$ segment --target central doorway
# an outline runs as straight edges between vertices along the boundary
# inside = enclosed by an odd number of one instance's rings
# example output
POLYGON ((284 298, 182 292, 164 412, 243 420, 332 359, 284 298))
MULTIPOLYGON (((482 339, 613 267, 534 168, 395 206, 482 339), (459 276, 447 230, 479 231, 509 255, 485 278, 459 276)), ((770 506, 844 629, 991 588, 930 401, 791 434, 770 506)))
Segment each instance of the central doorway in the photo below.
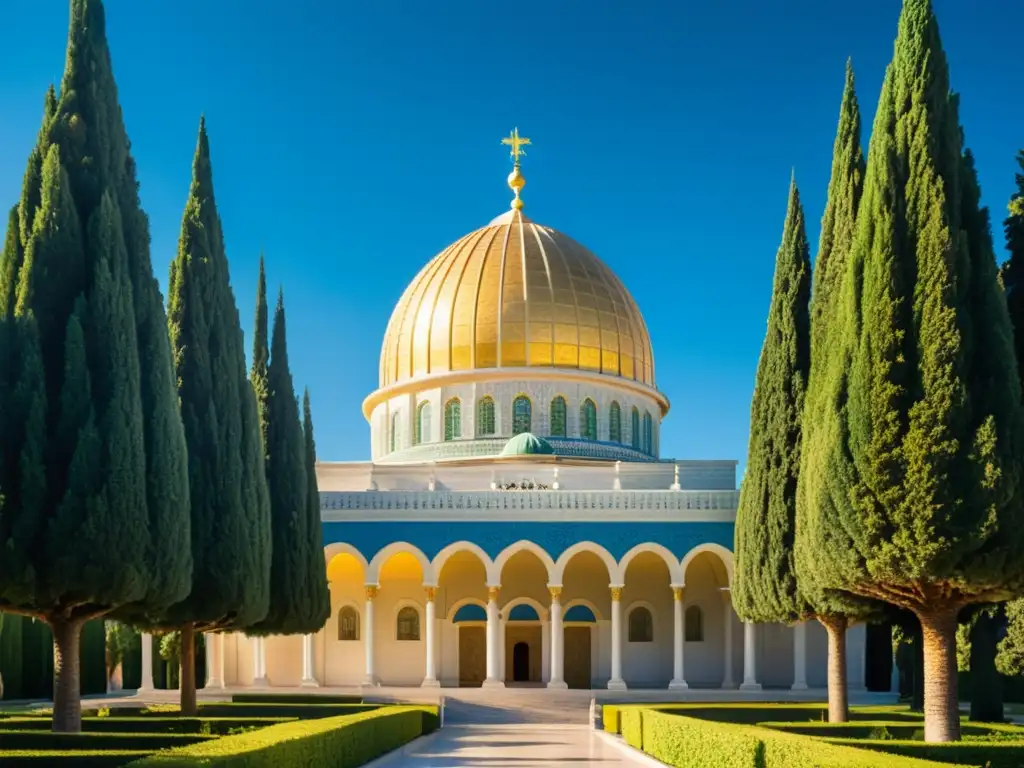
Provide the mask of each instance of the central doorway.
POLYGON ((564 679, 569 689, 591 689, 591 626, 583 626, 568 626, 564 628, 564 679))
POLYGON ((529 682, 530 678, 530 651, 528 643, 520 641, 516 643, 513 648, 513 682, 529 682))
POLYGON ((482 685, 486 675, 486 626, 460 625, 458 629, 459 646, 458 650, 459 672, 459 687, 478 687, 482 685))

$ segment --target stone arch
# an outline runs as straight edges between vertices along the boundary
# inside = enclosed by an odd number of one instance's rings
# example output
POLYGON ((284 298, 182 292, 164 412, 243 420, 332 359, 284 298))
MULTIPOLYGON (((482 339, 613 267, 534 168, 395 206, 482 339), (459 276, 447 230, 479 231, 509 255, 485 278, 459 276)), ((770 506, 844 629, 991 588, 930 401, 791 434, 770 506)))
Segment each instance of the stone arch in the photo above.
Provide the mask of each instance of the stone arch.
POLYGON ((492 570, 488 575, 489 586, 500 586, 502 571, 505 565, 512 556, 521 551, 529 551, 538 557, 546 569, 549 583, 554 583, 551 578, 555 572, 555 562, 545 549, 530 540, 520 540, 504 548, 495 559, 492 570))
POLYGON ((501 607, 499 612, 502 618, 506 620, 512 609, 519 605, 528 605, 535 610, 540 621, 543 622, 549 620, 549 610, 538 601, 529 597, 524 596, 511 599, 506 604, 501 607))
POLYGON ((465 597, 452 604, 447 610, 445 620, 451 623, 459 609, 467 605, 475 605, 482 608, 486 613, 487 605, 486 601, 471 597, 465 597))
POLYGON ((576 598, 567 602, 563 607, 563 617, 567 614, 570 609, 579 605, 586 607, 593 613, 596 621, 603 621, 602 613, 592 601, 584 598, 576 598))
POLYGON ((463 540, 448 545, 438 552, 433 559, 431 565, 435 581, 440 579, 444 564, 454 555, 463 551, 471 553, 477 557, 483 566, 489 580, 493 567, 493 562, 485 550, 478 545, 469 541, 463 540))
POLYGON ((685 579, 686 571, 691 562, 699 555, 705 552, 711 553, 717 556, 721 561, 725 568, 727 576, 728 582, 727 586, 731 587, 733 580, 733 553, 727 548, 721 545, 713 543, 705 543, 693 547, 682 559, 679 566, 680 570, 680 577, 677 583, 682 586, 685 585, 685 579))
POLYGON ((555 564, 551 578, 552 584, 561 585, 566 567, 574 556, 582 552, 590 552, 598 556, 604 563, 608 571, 609 584, 616 584, 621 583, 624 572, 609 551, 597 543, 590 541, 582 541, 571 546, 562 553, 555 564))
POLYGON ((424 553, 416 546, 407 542, 398 541, 386 546, 376 553, 370 562, 367 571, 367 584, 379 585, 379 576, 381 567, 393 555, 404 552, 409 554, 416 558, 422 570, 424 585, 436 585, 436 581, 431 563, 424 553))
POLYGON ((364 575, 368 573, 369 565, 364 555, 355 547, 347 543, 342 542, 330 543, 324 547, 325 564, 329 565, 330 561, 336 556, 342 554, 346 554, 350 555, 356 559, 362 567, 364 575))
POLYGON ((680 563, 672 552, 662 545, 651 542, 646 542, 635 546, 626 553, 619 562, 619 573, 624 583, 629 563, 641 553, 648 552, 653 553, 662 559, 668 568, 670 580, 670 584, 682 586, 684 584, 683 573, 680 563))

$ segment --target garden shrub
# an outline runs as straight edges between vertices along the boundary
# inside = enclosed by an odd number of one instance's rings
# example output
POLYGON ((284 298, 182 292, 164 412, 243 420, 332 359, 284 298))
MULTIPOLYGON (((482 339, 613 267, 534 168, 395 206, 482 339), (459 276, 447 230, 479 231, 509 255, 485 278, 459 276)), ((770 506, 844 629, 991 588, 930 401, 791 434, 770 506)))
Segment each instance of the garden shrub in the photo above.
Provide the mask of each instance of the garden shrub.
POLYGON ((77 768, 118 768, 150 753, 137 751, 83 751, 72 752, 50 751, 6 751, 0 754, 0 762, 4 767, 11 766, 35 766, 39 768, 49 768, 55 765, 77 768))
POLYGON ((1024 765, 1024 741, 1013 741, 997 740, 985 742, 979 741, 967 741, 948 743, 926 743, 922 741, 912 741, 898 740, 878 741, 847 739, 826 739, 825 742, 831 745, 840 745, 875 751, 895 757, 912 758, 931 761, 933 765, 942 763, 963 766, 983 766, 987 768, 1019 768, 1024 765))
MULTIPOLYGON (((83 732, 128 733, 167 733, 224 735, 243 728, 257 728, 291 721, 296 718, 213 718, 161 717, 130 717, 112 716, 83 718, 82 722, 83 732)), ((33 717, 0 720, 0 730, 51 730, 51 722, 49 718, 33 717)))
POLYGON ((231 695, 231 701, 235 703, 267 703, 290 704, 362 704, 365 700, 360 696, 301 694, 272 694, 244 693, 231 695))
MULTIPOLYGON (((844 723, 818 723, 768 722, 758 723, 759 726, 794 734, 822 738, 881 740, 923 741, 923 728, 921 724, 887 721, 864 721, 844 723)), ((1011 731, 997 730, 985 724, 973 724, 968 722, 961 725, 961 733, 966 738, 995 738, 1024 739, 1024 729, 1015 729, 1011 731)))
POLYGON ((280 703, 270 702, 266 703, 248 702, 241 703, 225 702, 199 703, 199 714, 204 717, 274 717, 306 719, 330 717, 362 713, 376 710, 385 705, 379 704, 358 704, 280 703))
POLYGON ((391 706, 363 713, 284 723, 247 733, 230 736, 183 748, 156 753, 131 764, 137 768, 167 768, 212 764, 234 768, 278 768, 295 765, 310 768, 348 768, 361 765, 422 735, 426 723, 430 722, 428 715, 437 716, 437 707, 391 706))
POLYGON ((619 710, 619 725, 623 739, 630 746, 639 750, 643 750, 643 715, 644 709, 640 707, 627 707, 619 710))
MULTIPOLYGON (((0 730, 0 750, 22 751, 27 750, 85 750, 89 751, 110 750, 157 750, 185 746, 211 740, 216 737, 194 733, 55 733, 41 729, 16 731, 8 730, 0 730)), ((0 758, 0 765, 4 759, 0 758)))

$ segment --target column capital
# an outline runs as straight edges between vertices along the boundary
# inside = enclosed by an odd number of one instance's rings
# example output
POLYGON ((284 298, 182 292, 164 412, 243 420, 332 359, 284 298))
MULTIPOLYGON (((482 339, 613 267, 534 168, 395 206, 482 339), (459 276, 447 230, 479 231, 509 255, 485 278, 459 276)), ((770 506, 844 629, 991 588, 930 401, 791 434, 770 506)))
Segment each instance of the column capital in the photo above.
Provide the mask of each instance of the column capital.
POLYGON ((620 601, 623 588, 622 586, 611 586, 610 588, 611 598, 613 602, 618 602, 620 601))
POLYGON ((488 586, 488 601, 497 601, 500 589, 500 587, 496 586, 488 586))
POLYGON ((562 586, 549 586, 548 588, 552 600, 556 600, 560 598, 562 591, 562 586))
POLYGON ((378 593, 378 589, 379 589, 377 585, 365 585, 365 592, 367 600, 372 600, 376 598, 378 593))
POLYGON ((426 599, 428 602, 432 602, 435 600, 437 587, 433 586, 426 586, 425 589, 426 599))
POLYGON ((684 588, 681 586, 672 586, 672 590, 673 596, 674 601, 681 601, 683 598, 684 588))

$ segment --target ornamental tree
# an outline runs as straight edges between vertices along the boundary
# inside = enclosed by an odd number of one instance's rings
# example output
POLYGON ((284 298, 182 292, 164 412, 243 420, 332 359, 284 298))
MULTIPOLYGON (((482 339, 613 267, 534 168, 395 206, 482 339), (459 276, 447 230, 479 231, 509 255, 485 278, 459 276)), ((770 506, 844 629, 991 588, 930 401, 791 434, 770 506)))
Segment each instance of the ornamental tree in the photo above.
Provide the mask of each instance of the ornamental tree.
MULTIPOLYGON (((305 441, 288 360, 284 300, 280 292, 275 310, 269 366, 267 370, 266 453, 266 475, 270 498, 273 539, 270 603, 266 617, 251 628, 250 634, 306 634, 321 630, 329 616, 330 610, 319 520, 310 520, 308 459, 305 441), (323 585, 322 589, 313 588, 316 581, 323 585)), ((265 296, 260 296, 256 306, 265 306, 265 296)), ((258 310, 256 339, 260 338, 258 310)), ((261 279, 259 290, 265 291, 265 281, 261 279)), ((259 359, 261 353, 254 349, 254 360, 259 359)))
POLYGON ((265 618, 269 606, 271 546, 269 506, 255 395, 247 380, 242 336, 214 194, 213 176, 205 120, 201 120, 192 170, 192 181, 183 217, 178 252, 170 273, 169 320, 182 414, 188 446, 194 568, 190 595, 160 616, 162 627, 181 629, 181 707, 183 714, 196 714, 195 632, 246 628, 265 618))
POLYGON ((904 0, 892 62, 887 69, 872 134, 855 238, 843 280, 840 312, 826 330, 827 343, 837 349, 823 383, 831 414, 820 426, 823 440, 813 447, 817 491, 828 499, 811 507, 798 526, 798 544, 825 564, 818 577, 824 587, 884 601, 913 612, 921 623, 925 671, 925 737, 929 742, 959 739, 955 639, 958 613, 967 605, 1006 600, 1019 585, 1024 562, 1024 519, 1018 497, 1021 455, 1021 395, 1008 313, 998 284, 990 237, 979 213, 963 152, 957 101, 949 92, 948 70, 930 0, 904 0))
POLYGON ((47 94, 43 124, 28 163, 16 216, 11 215, 0 264, 0 505, 0 610, 39 618, 52 629, 54 652, 54 731, 81 730, 79 641, 86 621, 115 612, 141 614, 158 611, 187 595, 192 568, 186 447, 177 406, 162 299, 150 264, 148 222, 140 207, 135 169, 120 109, 105 32, 102 0, 72 0, 66 62, 59 95, 52 87, 47 94))
POLYGON ((316 472, 316 448, 309 390, 305 389, 303 399, 303 429, 307 492, 306 518, 309 529, 309 538, 312 549, 318 557, 309 563, 310 570, 306 585, 309 593, 306 602, 311 605, 318 606, 322 614, 319 626, 322 627, 330 617, 330 594, 323 547, 320 497, 316 472))

